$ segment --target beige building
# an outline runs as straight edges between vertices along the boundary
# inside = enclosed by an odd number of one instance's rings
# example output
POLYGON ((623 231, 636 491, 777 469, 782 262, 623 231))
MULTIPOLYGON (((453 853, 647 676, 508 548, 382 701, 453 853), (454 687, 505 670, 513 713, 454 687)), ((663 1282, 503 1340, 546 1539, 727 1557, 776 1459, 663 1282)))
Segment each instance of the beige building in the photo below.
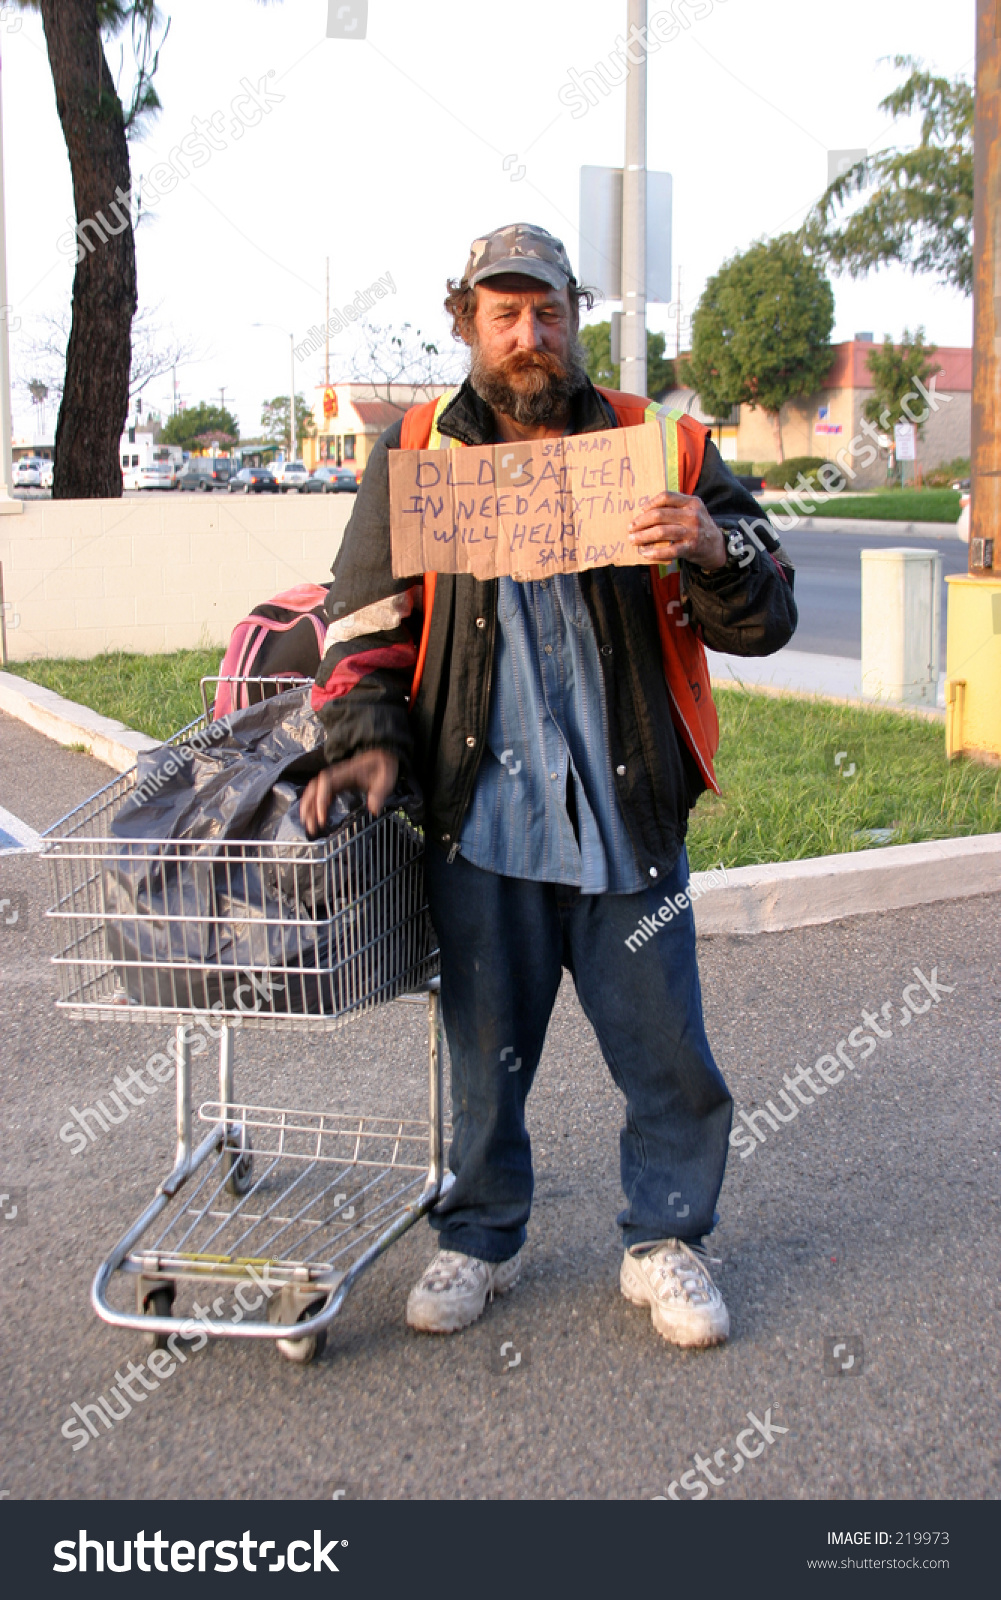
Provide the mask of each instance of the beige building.
MULTIPOLYGON (((844 463, 856 472, 852 488, 875 488, 886 481, 891 443, 864 448, 860 439, 864 405, 874 390, 866 359, 877 346, 873 341, 856 339, 833 346, 834 361, 826 383, 816 394, 787 403, 779 415, 784 459, 819 455, 835 461, 840 452, 847 452, 844 463), (877 460, 869 460, 873 448, 878 450, 877 460), (859 441, 854 451, 849 450, 853 440, 859 441)), ((917 435, 917 467, 926 470, 971 454, 972 349, 964 347, 938 347, 936 358, 941 368, 934 381, 935 404, 917 435)), ((741 405, 723 421, 703 415, 694 390, 676 390, 666 398, 671 404, 713 427, 713 437, 725 460, 765 464, 776 461, 778 454, 772 420, 762 409, 741 405)), ((910 404, 917 418, 924 413, 927 403, 922 397, 910 404)))
POLYGON ((342 465, 354 469, 359 477, 363 474, 373 446, 384 431, 401 417, 415 403, 440 396, 454 386, 432 385, 338 383, 320 387, 313 411, 316 434, 302 441, 302 458, 309 471, 320 465, 342 465))

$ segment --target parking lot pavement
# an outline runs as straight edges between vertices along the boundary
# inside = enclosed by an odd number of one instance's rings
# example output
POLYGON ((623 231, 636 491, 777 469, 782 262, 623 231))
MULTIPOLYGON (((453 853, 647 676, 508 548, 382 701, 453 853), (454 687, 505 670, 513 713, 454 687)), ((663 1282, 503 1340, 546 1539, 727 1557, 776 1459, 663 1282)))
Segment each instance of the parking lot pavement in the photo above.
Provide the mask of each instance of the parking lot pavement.
MULTIPOLYGON (((172 1165, 172 1087, 154 1093, 76 1156, 58 1137, 72 1106, 83 1109, 167 1040, 164 1027, 74 1023, 55 1010, 47 949, 45 868, 34 858, 0 858, 0 896, 21 895, 25 917, 0 931, 0 1048, 5 1066, 1 1190, 23 1190, 18 1219, 1 1225, 0 1305, 5 1423, 0 1489, 14 1498, 653 1497, 765 1498, 995 1498, 1001 1488, 996 1320, 1001 1308, 997 1075, 1001 896, 958 901, 773 935, 700 941, 707 1029, 738 1106, 765 1137, 732 1154, 711 1249, 733 1322, 729 1345, 703 1354, 669 1348, 619 1292, 617 1138, 622 1106, 567 978, 560 993, 529 1110, 538 1184, 522 1281, 465 1334, 446 1339, 412 1335, 403 1324, 406 1293, 433 1248, 422 1223, 358 1282, 316 1363, 291 1367, 266 1346, 213 1341, 140 1396, 116 1425, 76 1450, 60 1429, 149 1353, 141 1337, 100 1324, 87 1303, 93 1269, 172 1165), (887 1035, 858 1067, 790 1115, 782 1081, 844 1042, 866 1009, 887 1035), (938 988, 926 1011, 915 966, 938 988), (787 1121, 754 1117, 770 1099, 787 1121)), ((420 1008, 390 1006, 334 1035, 246 1033, 237 1039, 237 1094, 281 1106, 421 1112, 425 1043, 420 1008)), ((107 770, 0 717, 0 804, 38 829, 107 778, 107 770)), ((209 1056, 196 1063, 196 1101, 212 1093, 209 1056)))

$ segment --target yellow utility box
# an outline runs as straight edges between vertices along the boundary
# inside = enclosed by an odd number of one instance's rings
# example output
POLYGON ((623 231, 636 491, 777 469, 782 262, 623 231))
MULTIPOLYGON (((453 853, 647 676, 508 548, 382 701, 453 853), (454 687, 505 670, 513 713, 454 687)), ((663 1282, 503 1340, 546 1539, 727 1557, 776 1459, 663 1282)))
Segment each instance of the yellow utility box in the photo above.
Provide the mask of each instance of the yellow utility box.
POLYGON ((946 753, 949 760, 962 754, 981 760, 1001 760, 1001 577, 982 577, 947 575, 946 753))

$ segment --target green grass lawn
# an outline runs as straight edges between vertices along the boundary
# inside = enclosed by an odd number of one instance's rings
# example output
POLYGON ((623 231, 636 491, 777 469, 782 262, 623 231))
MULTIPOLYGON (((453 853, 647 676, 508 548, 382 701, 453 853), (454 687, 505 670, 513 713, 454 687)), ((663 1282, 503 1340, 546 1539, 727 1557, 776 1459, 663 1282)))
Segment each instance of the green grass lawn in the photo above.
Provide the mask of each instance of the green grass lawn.
MULTIPOLYGON (((805 514, 828 518, 849 519, 924 521, 952 524, 957 523, 960 512, 960 495, 951 489, 899 489, 849 497, 836 495, 826 500, 802 501, 803 508, 812 503, 816 509, 805 514)), ((779 506, 782 515, 786 514, 780 502, 771 502, 772 507, 779 506)), ((790 501, 793 511, 799 510, 794 501, 790 501)))
POLYGON ((704 795, 690 817, 689 851, 692 868, 701 871, 721 860, 727 868, 873 848, 872 841, 852 836, 868 829, 897 827, 892 844, 1001 831, 1001 769, 962 759, 948 764, 944 756, 944 724, 888 711, 762 694, 729 687, 715 692, 722 732, 716 769, 722 796, 704 795), (839 766, 834 763, 838 753, 846 753, 839 766))
MULTIPOLYGON (((727 868, 872 848, 872 841, 854 836, 869 828, 897 828, 892 844, 1001 831, 1001 769, 967 761, 945 762, 943 724, 892 712, 725 688, 716 691, 722 742, 716 768, 723 796, 703 795, 692 815, 688 842, 692 869, 701 870, 721 861, 727 868)), ((200 713, 199 678, 218 670, 219 649, 154 656, 110 654, 87 661, 46 661, 13 665, 8 669, 155 737, 164 738, 200 713)))
POLYGON ((52 659, 10 664, 6 669, 154 738, 165 739, 201 713, 200 677, 218 672, 223 652, 219 647, 205 650, 189 650, 158 656, 111 652, 88 660, 52 659))

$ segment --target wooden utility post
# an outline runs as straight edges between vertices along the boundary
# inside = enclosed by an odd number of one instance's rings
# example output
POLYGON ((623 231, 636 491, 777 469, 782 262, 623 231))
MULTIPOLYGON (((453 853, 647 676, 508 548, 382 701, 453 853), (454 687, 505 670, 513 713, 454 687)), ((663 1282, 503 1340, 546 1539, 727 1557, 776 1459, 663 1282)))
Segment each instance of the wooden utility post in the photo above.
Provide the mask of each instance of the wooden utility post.
POLYGON ((974 327, 972 413, 970 575, 1001 572, 1001 0, 977 0, 974 210, 974 327))
POLYGON ((950 759, 963 756, 995 763, 1001 760, 1001 0, 977 0, 977 39, 974 138, 974 329, 971 462, 971 518, 968 573, 948 576, 946 702, 946 753, 950 759))

